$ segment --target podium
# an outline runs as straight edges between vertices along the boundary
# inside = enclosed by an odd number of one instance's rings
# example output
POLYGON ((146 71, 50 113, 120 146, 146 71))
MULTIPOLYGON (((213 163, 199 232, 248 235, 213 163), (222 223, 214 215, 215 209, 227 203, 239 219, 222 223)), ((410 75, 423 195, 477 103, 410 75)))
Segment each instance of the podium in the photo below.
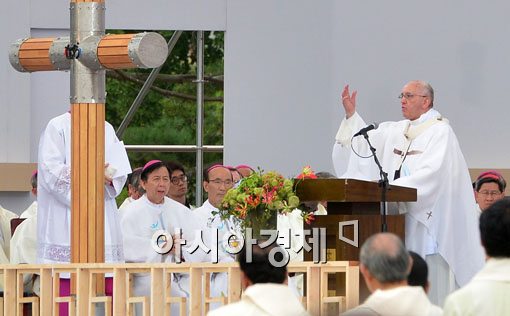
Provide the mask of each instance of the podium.
MULTIPOLYGON (((314 221, 309 224, 304 224, 304 229, 326 228, 326 248, 328 260, 343 261, 359 261, 359 250, 365 240, 375 233, 381 232, 382 223, 381 208, 381 188, 378 182, 349 179, 304 179, 295 181, 296 194, 302 202, 312 202, 327 201, 327 215, 316 215, 314 221)), ((387 202, 411 202, 417 200, 417 189, 390 185, 386 195, 387 202)), ((405 215, 386 215, 387 231, 396 234, 405 242, 405 215)), ((345 275, 329 276, 328 290, 342 296, 346 294, 345 283, 345 275)), ((359 287, 360 303, 370 295, 365 283, 360 281, 359 287)), ((304 252, 304 261, 314 261, 313 252, 304 252)), ((364 279, 360 275, 360 280, 364 279)))
MULTIPOLYGON (((359 261, 359 249, 365 240, 372 235, 381 231, 382 217, 380 213, 381 191, 378 182, 366 181, 354 179, 304 179, 295 181, 296 193, 302 202, 311 201, 327 201, 327 215, 318 215, 310 225, 305 225, 305 229, 320 228, 326 228, 326 247, 332 260, 359 261), (357 240, 357 244, 353 242, 357 240)), ((417 200, 417 189, 391 185, 387 193, 387 202, 408 202, 417 200)), ((396 234, 405 241, 405 220, 404 215, 387 215, 387 221, 388 231, 396 234)), ((305 253, 305 261, 311 260, 311 253, 305 253)))

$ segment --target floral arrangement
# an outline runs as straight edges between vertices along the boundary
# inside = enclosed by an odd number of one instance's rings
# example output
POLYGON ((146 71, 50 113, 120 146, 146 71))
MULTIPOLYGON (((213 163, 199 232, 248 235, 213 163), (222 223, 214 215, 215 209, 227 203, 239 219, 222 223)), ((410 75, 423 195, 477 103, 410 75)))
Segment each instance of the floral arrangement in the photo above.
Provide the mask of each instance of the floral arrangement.
MULTIPOLYGON (((284 178, 282 175, 274 171, 264 173, 261 169, 245 178, 243 178, 238 187, 229 190, 224 197, 219 209, 218 213, 222 219, 227 219, 231 217, 240 221, 243 228, 256 227, 261 222, 268 222, 274 219, 274 225, 276 225, 276 218, 277 214, 286 214, 299 207, 300 201, 295 192, 293 180, 284 178)), ((314 219, 313 213, 309 213, 302 211, 303 220, 308 223, 314 219)))

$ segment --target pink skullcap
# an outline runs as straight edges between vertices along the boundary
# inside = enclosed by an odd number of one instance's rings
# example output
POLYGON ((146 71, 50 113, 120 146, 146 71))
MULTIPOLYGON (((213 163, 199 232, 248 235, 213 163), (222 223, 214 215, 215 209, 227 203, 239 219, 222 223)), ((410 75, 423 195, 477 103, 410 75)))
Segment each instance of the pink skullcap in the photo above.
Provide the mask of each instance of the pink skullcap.
POLYGON ((215 164, 211 166, 207 169, 207 173, 208 173, 213 170, 217 168, 227 168, 227 169, 229 168, 221 164, 215 164))
POLYGON ((498 172, 494 170, 490 170, 482 173, 478 176, 477 181, 483 179, 487 178, 491 178, 497 180, 499 180, 503 178, 501 174, 498 172))
POLYGON ((152 160, 148 162, 144 165, 144 166, 142 170, 143 171, 144 171, 149 167, 157 163, 161 163, 163 161, 159 160, 152 160))
POLYGON ((253 168, 247 165, 242 164, 235 167, 237 169, 243 168, 247 168, 251 170, 255 170, 253 168))

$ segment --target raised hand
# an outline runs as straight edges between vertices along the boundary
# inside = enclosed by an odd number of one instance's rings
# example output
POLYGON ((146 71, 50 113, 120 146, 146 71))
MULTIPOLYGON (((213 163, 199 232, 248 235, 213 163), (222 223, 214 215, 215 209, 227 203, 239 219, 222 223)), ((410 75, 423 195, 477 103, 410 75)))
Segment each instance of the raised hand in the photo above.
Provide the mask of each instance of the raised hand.
POLYGON ((349 85, 346 85, 343 90, 341 95, 342 97, 342 103, 345 111, 346 117, 347 119, 351 117, 356 111, 356 100, 357 92, 356 90, 351 93, 353 94, 350 94, 349 89, 349 85))

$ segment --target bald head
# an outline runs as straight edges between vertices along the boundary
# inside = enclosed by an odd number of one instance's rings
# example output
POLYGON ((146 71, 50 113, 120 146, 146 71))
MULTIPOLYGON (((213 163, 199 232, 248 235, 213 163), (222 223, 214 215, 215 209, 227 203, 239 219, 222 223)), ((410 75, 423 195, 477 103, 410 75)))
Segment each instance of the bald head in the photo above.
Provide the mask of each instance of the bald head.
POLYGON ((398 282, 406 280, 410 269, 410 256, 399 237, 390 233, 380 233, 372 236, 365 241, 360 251, 360 261, 375 279, 381 283, 389 283, 398 282))

